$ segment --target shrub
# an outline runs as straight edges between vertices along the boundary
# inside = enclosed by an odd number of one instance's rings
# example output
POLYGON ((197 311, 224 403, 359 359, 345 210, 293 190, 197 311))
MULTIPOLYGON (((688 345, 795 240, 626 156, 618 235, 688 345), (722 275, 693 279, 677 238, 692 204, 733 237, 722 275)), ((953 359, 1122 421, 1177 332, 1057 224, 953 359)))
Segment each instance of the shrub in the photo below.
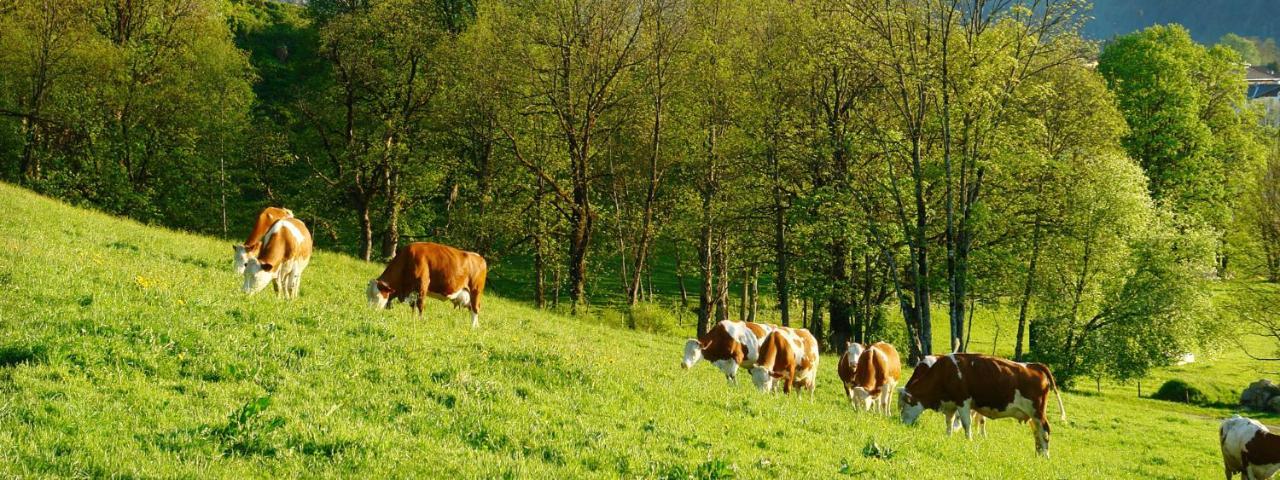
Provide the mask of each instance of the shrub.
POLYGON ((639 303, 631 308, 627 326, 632 329, 653 333, 668 333, 676 330, 677 324, 675 315, 669 310, 656 303, 639 303))
POLYGON ((1151 398, 1174 402, 1194 404, 1205 404, 1209 403, 1209 397, 1201 390, 1180 379, 1173 379, 1164 383, 1151 398))

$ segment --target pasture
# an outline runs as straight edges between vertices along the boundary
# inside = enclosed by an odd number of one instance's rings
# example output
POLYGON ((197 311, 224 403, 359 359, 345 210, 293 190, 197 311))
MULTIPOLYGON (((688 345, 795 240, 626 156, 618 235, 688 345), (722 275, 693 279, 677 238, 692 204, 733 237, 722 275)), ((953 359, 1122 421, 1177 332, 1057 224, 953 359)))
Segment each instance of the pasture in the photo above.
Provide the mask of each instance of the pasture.
MULTIPOLYGON (((302 279, 301 298, 287 303, 266 292, 246 299, 230 266, 230 242, 156 228, 68 206, 0 183, 0 477, 200 477, 641 478, 1184 478, 1214 478, 1221 475, 1216 426, 1231 410, 1179 405, 1136 397, 1133 387, 1104 384, 1102 391, 1064 392, 1069 423, 1063 424, 1050 406, 1052 458, 1036 458, 1030 428, 1010 420, 990 421, 987 438, 944 437, 941 415, 927 412, 916 427, 904 427, 895 419, 854 412, 842 397, 833 357, 822 358, 816 398, 760 394, 744 376, 730 389, 717 369, 704 363, 687 372, 677 367, 684 336, 654 335, 583 322, 503 299, 528 295, 495 287, 487 292, 478 330, 469 328, 467 312, 433 300, 421 322, 402 304, 387 312, 367 308, 363 288, 382 266, 318 251, 302 279)), ((1157 375, 1211 383, 1216 377, 1242 381, 1263 375, 1254 363, 1228 353, 1157 375)))

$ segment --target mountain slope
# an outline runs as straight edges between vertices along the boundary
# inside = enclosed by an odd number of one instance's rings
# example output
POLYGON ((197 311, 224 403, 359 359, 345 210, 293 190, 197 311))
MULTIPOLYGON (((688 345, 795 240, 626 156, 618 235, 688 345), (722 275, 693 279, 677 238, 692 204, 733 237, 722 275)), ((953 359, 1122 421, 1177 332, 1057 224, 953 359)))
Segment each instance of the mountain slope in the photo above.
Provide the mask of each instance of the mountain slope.
POLYGON ((0 183, 0 452, 0 476, 271 477, 300 476, 365 476, 577 478, 581 477, 720 478, 731 472, 740 477, 828 478, 845 473, 870 478, 1203 478, 1220 474, 1215 422, 1227 412, 1113 395, 1066 394, 1070 424, 1053 423, 1052 460, 1035 459, 1030 428, 1009 420, 991 422, 987 439, 944 438, 941 415, 927 413, 918 427, 903 427, 895 419, 855 413, 841 397, 832 357, 823 359, 816 399, 760 395, 745 382, 729 389, 717 370, 703 363, 688 372, 677 368, 682 339, 607 328, 542 312, 489 295, 478 331, 467 327, 467 314, 433 301, 422 322, 401 305, 390 311, 371 311, 363 302, 363 287, 379 266, 320 251, 303 277, 300 300, 285 303, 268 293, 247 299, 236 290, 238 279, 227 266, 230 250, 225 242, 147 226, 68 206, 0 183))
POLYGON ((1106 39, 1158 24, 1178 23, 1188 28, 1195 39, 1202 43, 1215 43, 1226 33, 1267 38, 1280 37, 1280 6, 1271 0, 1210 0, 1206 1, 1180 0, 1094 0, 1091 14, 1093 18, 1085 27, 1084 35, 1098 39, 1106 39))

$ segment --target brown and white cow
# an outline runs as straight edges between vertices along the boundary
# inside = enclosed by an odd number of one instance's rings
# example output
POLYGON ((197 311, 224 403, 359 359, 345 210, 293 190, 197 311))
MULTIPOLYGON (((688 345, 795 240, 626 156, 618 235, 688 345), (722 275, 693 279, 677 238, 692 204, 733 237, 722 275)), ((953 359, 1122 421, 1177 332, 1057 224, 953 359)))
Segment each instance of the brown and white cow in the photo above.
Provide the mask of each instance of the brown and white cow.
POLYGON ((774 329, 772 325, 749 322, 737 322, 726 320, 718 323, 697 339, 686 340, 681 366, 686 369, 690 368, 699 361, 704 359, 716 366, 723 372, 730 383, 736 383, 736 373, 740 367, 749 369, 757 362, 761 343, 774 329))
POLYGON ((267 207, 258 214, 256 221, 248 237, 244 243, 239 245, 233 245, 233 269, 238 274, 243 274, 249 259, 257 256, 263 241, 263 238, 271 227, 280 220, 293 217, 293 213, 288 209, 272 207, 267 207))
POLYGON ((773 333, 769 334, 762 345, 759 361, 751 369, 753 383, 762 391, 773 391, 775 379, 781 379, 784 383, 784 392, 789 393, 793 385, 808 391, 812 395, 816 388, 816 378, 819 360, 818 345, 816 339, 806 328, 795 329, 787 327, 777 326, 773 333))
POLYGON ((254 294, 266 287, 268 283, 275 282, 277 293, 286 298, 297 298, 302 274, 309 263, 313 247, 311 234, 303 222, 295 218, 285 218, 274 223, 263 237, 262 244, 256 257, 250 257, 246 262, 242 289, 247 294, 254 294))
POLYGON ((480 299, 484 289, 487 273, 487 263, 481 255, 441 244, 426 242, 416 242, 401 248, 388 264, 380 276, 370 281, 367 290, 368 301, 374 308, 389 308, 391 298, 412 303, 420 319, 423 314, 426 296, 451 301, 455 307, 468 307, 471 312, 471 327, 479 327, 478 318, 480 299))
POLYGON ((838 365, 838 373, 843 383, 846 394, 855 408, 868 411, 875 410, 886 415, 891 415, 892 396, 900 377, 901 361, 898 352, 891 344, 880 342, 867 346, 854 342, 850 342, 838 365))
POLYGON ((1048 457, 1050 427, 1045 412, 1050 391, 1056 395, 1062 420, 1066 420, 1065 411, 1052 374, 1045 365, 1034 363, 1022 363, 979 354, 952 353, 947 355, 927 357, 919 363, 927 368, 917 368, 905 386, 899 389, 899 401, 903 423, 913 425, 926 408, 945 414, 947 434, 952 433, 957 415, 968 437, 972 439, 971 414, 977 412, 986 418, 1015 418, 1021 421, 1029 421, 1033 427, 1037 452, 1048 457))
POLYGON ((1225 478, 1231 480, 1237 472, 1246 480, 1261 480, 1270 479, 1280 468, 1280 435, 1272 434, 1267 427, 1254 420, 1235 415, 1222 423, 1220 427, 1220 442, 1224 463, 1225 478))

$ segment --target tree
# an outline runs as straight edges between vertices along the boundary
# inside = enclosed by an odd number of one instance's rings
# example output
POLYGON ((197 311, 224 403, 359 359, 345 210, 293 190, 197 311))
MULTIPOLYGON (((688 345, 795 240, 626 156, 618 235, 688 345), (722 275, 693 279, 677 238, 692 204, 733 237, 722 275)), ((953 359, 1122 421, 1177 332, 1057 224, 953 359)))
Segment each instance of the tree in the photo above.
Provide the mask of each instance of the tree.
MULTIPOLYGON (((618 119, 610 117, 626 96, 619 86, 643 58, 639 41, 647 10, 642 5, 616 0, 593 0, 580 2, 532 1, 517 2, 503 27, 510 33, 508 43, 499 47, 520 53, 513 56, 524 73, 516 87, 529 102, 523 108, 525 114, 543 116, 555 126, 560 149, 568 162, 563 169, 553 170, 517 153, 521 163, 539 176, 554 193, 569 224, 568 254, 570 294, 575 310, 586 303, 587 266, 597 215, 591 201, 600 163, 599 135, 618 119)), ((521 142, 528 142, 504 124, 505 134, 519 152, 521 142)))
POLYGON ((1228 48, 1236 52, 1243 61, 1254 66, 1260 64, 1260 56, 1258 48, 1252 40, 1242 37, 1233 33, 1228 33, 1219 38, 1219 44, 1228 48))
MULTIPOLYGON (((1244 107, 1244 82, 1239 57, 1225 46, 1208 49, 1193 42, 1184 28, 1174 25, 1154 27, 1119 38, 1106 46, 1100 55, 1098 67, 1116 96, 1130 129, 1123 142, 1131 157, 1139 161, 1148 177, 1151 196, 1178 213, 1209 225, 1222 238, 1231 221, 1231 213, 1240 190, 1241 174, 1248 176, 1256 166, 1258 159, 1252 137, 1246 133, 1254 123, 1251 110, 1244 107)), ((1224 274, 1227 267, 1225 249, 1219 248, 1219 274, 1224 274)))

